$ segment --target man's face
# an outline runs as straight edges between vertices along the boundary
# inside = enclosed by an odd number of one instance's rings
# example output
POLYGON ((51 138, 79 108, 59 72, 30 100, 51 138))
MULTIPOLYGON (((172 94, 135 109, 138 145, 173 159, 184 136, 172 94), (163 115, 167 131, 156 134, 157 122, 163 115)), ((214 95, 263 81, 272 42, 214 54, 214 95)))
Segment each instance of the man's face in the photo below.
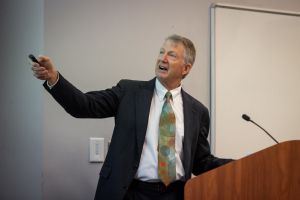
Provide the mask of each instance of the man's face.
POLYGON ((185 72, 184 73, 184 68, 182 64, 183 63, 183 59, 184 45, 180 43, 176 46, 175 46, 173 42, 168 40, 164 44, 161 48, 158 56, 156 64, 155 71, 156 76, 160 82, 161 83, 168 89, 170 89, 165 86, 168 85, 176 85, 176 87, 175 88, 179 86, 182 79, 182 77, 185 72))

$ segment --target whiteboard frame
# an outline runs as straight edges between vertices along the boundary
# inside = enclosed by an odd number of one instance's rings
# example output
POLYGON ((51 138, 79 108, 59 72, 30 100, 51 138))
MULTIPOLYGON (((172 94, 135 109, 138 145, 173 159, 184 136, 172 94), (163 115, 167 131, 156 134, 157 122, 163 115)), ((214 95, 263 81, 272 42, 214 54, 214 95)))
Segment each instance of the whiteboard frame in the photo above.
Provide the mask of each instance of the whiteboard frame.
POLYGON ((214 2, 211 6, 210 11, 210 18, 211 16, 210 25, 210 111, 211 115, 210 132, 210 143, 211 153, 214 154, 216 149, 215 144, 216 138, 215 140, 216 118, 216 105, 215 98, 216 96, 215 91, 216 93, 215 86, 215 52, 216 46, 215 41, 216 37, 215 32, 215 22, 216 8, 222 8, 240 10, 256 12, 261 12, 266 13, 283 15, 296 16, 300 16, 300 13, 299 13, 284 11, 265 9, 250 7, 239 6, 223 4, 215 3, 214 2))

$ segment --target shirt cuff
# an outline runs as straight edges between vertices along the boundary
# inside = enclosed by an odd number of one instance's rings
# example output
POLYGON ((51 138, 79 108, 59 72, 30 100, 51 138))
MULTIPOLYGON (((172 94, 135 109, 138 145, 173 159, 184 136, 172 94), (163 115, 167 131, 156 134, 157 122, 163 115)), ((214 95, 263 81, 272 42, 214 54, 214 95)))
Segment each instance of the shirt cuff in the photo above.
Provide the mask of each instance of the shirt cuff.
POLYGON ((47 80, 47 85, 49 89, 51 89, 55 86, 59 79, 59 72, 58 74, 57 81, 52 85, 51 86, 47 80))

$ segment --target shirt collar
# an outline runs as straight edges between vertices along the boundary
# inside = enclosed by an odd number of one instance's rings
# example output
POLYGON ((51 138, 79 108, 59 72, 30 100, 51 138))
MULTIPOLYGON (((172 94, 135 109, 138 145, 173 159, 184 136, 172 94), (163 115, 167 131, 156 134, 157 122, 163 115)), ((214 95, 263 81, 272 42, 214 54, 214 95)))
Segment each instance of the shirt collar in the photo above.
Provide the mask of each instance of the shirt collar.
MULTIPOLYGON (((161 102, 163 101, 168 90, 159 82, 157 78, 156 79, 155 86, 156 92, 158 97, 161 102)), ((180 94, 181 90, 181 84, 180 86, 170 91, 172 95, 171 101, 172 99, 173 103, 174 101, 179 94, 180 94)))

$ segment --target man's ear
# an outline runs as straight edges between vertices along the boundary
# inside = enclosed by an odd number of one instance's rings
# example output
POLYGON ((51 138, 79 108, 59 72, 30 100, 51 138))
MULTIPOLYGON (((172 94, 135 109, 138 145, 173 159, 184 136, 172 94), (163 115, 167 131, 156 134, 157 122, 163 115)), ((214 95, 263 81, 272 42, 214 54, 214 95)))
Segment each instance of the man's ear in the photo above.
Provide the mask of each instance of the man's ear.
POLYGON ((185 64, 182 68, 182 75, 188 74, 192 67, 190 63, 185 64))

